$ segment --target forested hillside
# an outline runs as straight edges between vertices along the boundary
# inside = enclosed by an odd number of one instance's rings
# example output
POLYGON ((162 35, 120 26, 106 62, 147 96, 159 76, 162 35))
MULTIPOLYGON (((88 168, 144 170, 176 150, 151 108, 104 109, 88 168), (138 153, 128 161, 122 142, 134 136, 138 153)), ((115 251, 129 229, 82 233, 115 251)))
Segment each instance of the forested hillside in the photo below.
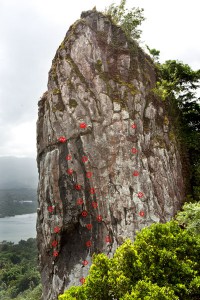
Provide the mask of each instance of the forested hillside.
POLYGON ((40 276, 37 265, 37 254, 36 239, 31 238, 26 241, 21 240, 18 244, 14 244, 10 242, 4 242, 0 244, 0 300, 8 300, 12 299, 21 300, 39 300, 41 295, 40 276))
POLYGON ((6 189, 0 190, 0 217, 19 215, 24 214, 35 213, 37 209, 37 191, 36 189, 28 188, 24 189, 23 188, 19 189, 6 189))

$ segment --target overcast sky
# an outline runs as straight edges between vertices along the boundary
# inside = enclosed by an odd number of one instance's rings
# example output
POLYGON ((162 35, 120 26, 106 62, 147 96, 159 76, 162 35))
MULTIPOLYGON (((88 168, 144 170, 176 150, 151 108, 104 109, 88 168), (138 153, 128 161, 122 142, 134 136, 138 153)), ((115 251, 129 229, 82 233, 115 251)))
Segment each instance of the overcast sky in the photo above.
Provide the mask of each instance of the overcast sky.
MULTIPOLYGON (((0 0, 0 142, 0 156, 25 156, 36 157, 36 137, 37 103, 40 98, 47 88, 48 72, 51 66, 51 62, 70 25, 78 19, 82 11, 92 9, 95 5, 98 10, 102 10, 114 2, 118 4, 120 0, 32 0, 0 0)), ((127 7, 139 7, 144 8, 144 14, 146 18, 142 27, 143 32, 142 37, 143 45, 147 44, 151 48, 155 48, 161 51, 161 62, 168 59, 177 59, 189 64, 195 69, 200 69, 200 41, 199 37, 200 23, 199 10, 200 12, 200 0, 127 0, 127 7)))

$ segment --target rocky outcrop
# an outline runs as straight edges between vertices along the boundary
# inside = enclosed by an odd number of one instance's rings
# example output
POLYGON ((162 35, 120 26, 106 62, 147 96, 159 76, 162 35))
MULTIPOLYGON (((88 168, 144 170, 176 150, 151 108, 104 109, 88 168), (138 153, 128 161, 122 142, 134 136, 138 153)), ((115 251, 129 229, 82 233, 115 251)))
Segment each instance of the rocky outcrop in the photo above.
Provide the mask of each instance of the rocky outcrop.
POLYGON ((121 29, 111 23, 110 19, 95 11, 83 12, 80 20, 71 26, 57 52, 49 73, 48 90, 39 102, 39 113, 37 125, 37 137, 39 180, 38 194, 39 200, 37 227, 37 234, 43 289, 43 299, 53 300, 69 286, 83 283, 91 264, 92 253, 104 252, 111 256, 117 247, 127 238, 133 239, 138 230, 155 222, 164 222, 170 220, 180 206, 184 196, 184 187, 182 175, 182 167, 171 120, 164 103, 152 92, 156 81, 156 75, 152 61, 139 47, 134 41, 129 41, 121 29))

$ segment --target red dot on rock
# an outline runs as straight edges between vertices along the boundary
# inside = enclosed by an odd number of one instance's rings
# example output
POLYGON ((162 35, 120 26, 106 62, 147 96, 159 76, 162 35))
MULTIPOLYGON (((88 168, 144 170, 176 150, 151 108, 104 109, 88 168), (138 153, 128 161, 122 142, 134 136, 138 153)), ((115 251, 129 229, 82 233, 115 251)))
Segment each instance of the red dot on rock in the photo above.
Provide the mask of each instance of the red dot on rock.
POLYGON ((58 243, 55 239, 52 243, 52 247, 55 247, 59 244, 58 243))
POLYGON ((106 236, 105 240, 107 243, 111 243, 111 239, 110 236, 106 236))
POLYGON ((131 150, 133 154, 135 154, 139 151, 135 148, 131 148, 133 149, 131 150))
POLYGON ((96 218, 98 222, 101 222, 102 220, 102 216, 100 215, 99 214, 96 218))
POLYGON ((87 127, 86 123, 82 122, 83 123, 79 123, 81 124, 79 125, 81 129, 85 129, 87 127))
POLYGON ((79 198, 78 200, 77 198, 77 205, 82 205, 84 203, 83 199, 79 198))
POLYGON ((139 214, 141 217, 144 217, 145 214, 144 211, 140 211, 139 214))
POLYGON ((90 240, 86 242, 86 245, 88 248, 92 246, 92 242, 90 240))
POLYGON ((98 203, 94 201, 92 203, 93 208, 97 209, 96 208, 98 207, 98 203))
POLYGON ((139 172, 138 171, 134 171, 133 174, 133 176, 139 176, 139 172))
POLYGON ((75 189, 79 191, 80 189, 81 191, 81 185, 77 184, 74 186, 75 189))
POLYGON ((83 285, 86 281, 85 278, 81 277, 83 278, 80 278, 80 281, 83 285))
POLYGON ((88 261, 87 260, 83 260, 85 261, 82 261, 82 263, 84 266, 88 265, 88 261))
POLYGON ((83 164, 84 163, 88 161, 88 157, 87 156, 83 156, 82 159, 83 164))
POLYGON ((66 160, 71 160, 72 158, 72 156, 70 154, 66 156, 66 160))
POLYGON ((95 188, 91 188, 90 190, 90 194, 95 194, 96 193, 95 188))
POLYGON ((53 256, 56 257, 59 255, 58 251, 53 251, 53 256))
POLYGON ((86 176, 87 178, 91 178, 92 177, 92 173, 90 172, 86 172, 86 176))
POLYGON ((68 169, 67 172, 69 175, 72 175, 73 171, 73 169, 68 169))
POLYGON ((58 141, 62 143, 64 143, 68 140, 63 136, 62 136, 60 137, 59 137, 58 141))
POLYGON ((134 129, 138 127, 137 126, 134 122, 131 127, 134 129))
POLYGON ((144 197, 144 194, 141 192, 138 193, 138 198, 140 198, 144 197))
POLYGON ((54 207, 52 206, 48 206, 48 210, 51 214, 54 210, 54 207))
POLYGON ((92 224, 87 224, 86 227, 89 231, 90 230, 92 229, 92 224))
POLYGON ((56 226, 54 229, 54 231, 55 233, 59 233, 60 231, 60 227, 56 226))
POLYGON ((85 217, 89 214, 88 213, 85 209, 84 212, 83 210, 81 214, 84 218, 85 217))

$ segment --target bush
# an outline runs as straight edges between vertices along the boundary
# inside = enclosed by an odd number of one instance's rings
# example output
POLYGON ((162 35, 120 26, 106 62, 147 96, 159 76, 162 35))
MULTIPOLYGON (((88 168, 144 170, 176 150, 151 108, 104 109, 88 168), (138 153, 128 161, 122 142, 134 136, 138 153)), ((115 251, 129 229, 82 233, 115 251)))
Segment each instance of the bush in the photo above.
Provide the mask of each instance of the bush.
POLYGON ((132 291, 131 294, 127 294, 122 298, 119 300, 150 300, 154 299, 161 300, 176 300, 180 299, 176 296, 175 295, 173 290, 168 287, 160 287, 156 284, 154 284, 149 281, 141 280, 142 281, 138 281, 138 282, 132 291))

